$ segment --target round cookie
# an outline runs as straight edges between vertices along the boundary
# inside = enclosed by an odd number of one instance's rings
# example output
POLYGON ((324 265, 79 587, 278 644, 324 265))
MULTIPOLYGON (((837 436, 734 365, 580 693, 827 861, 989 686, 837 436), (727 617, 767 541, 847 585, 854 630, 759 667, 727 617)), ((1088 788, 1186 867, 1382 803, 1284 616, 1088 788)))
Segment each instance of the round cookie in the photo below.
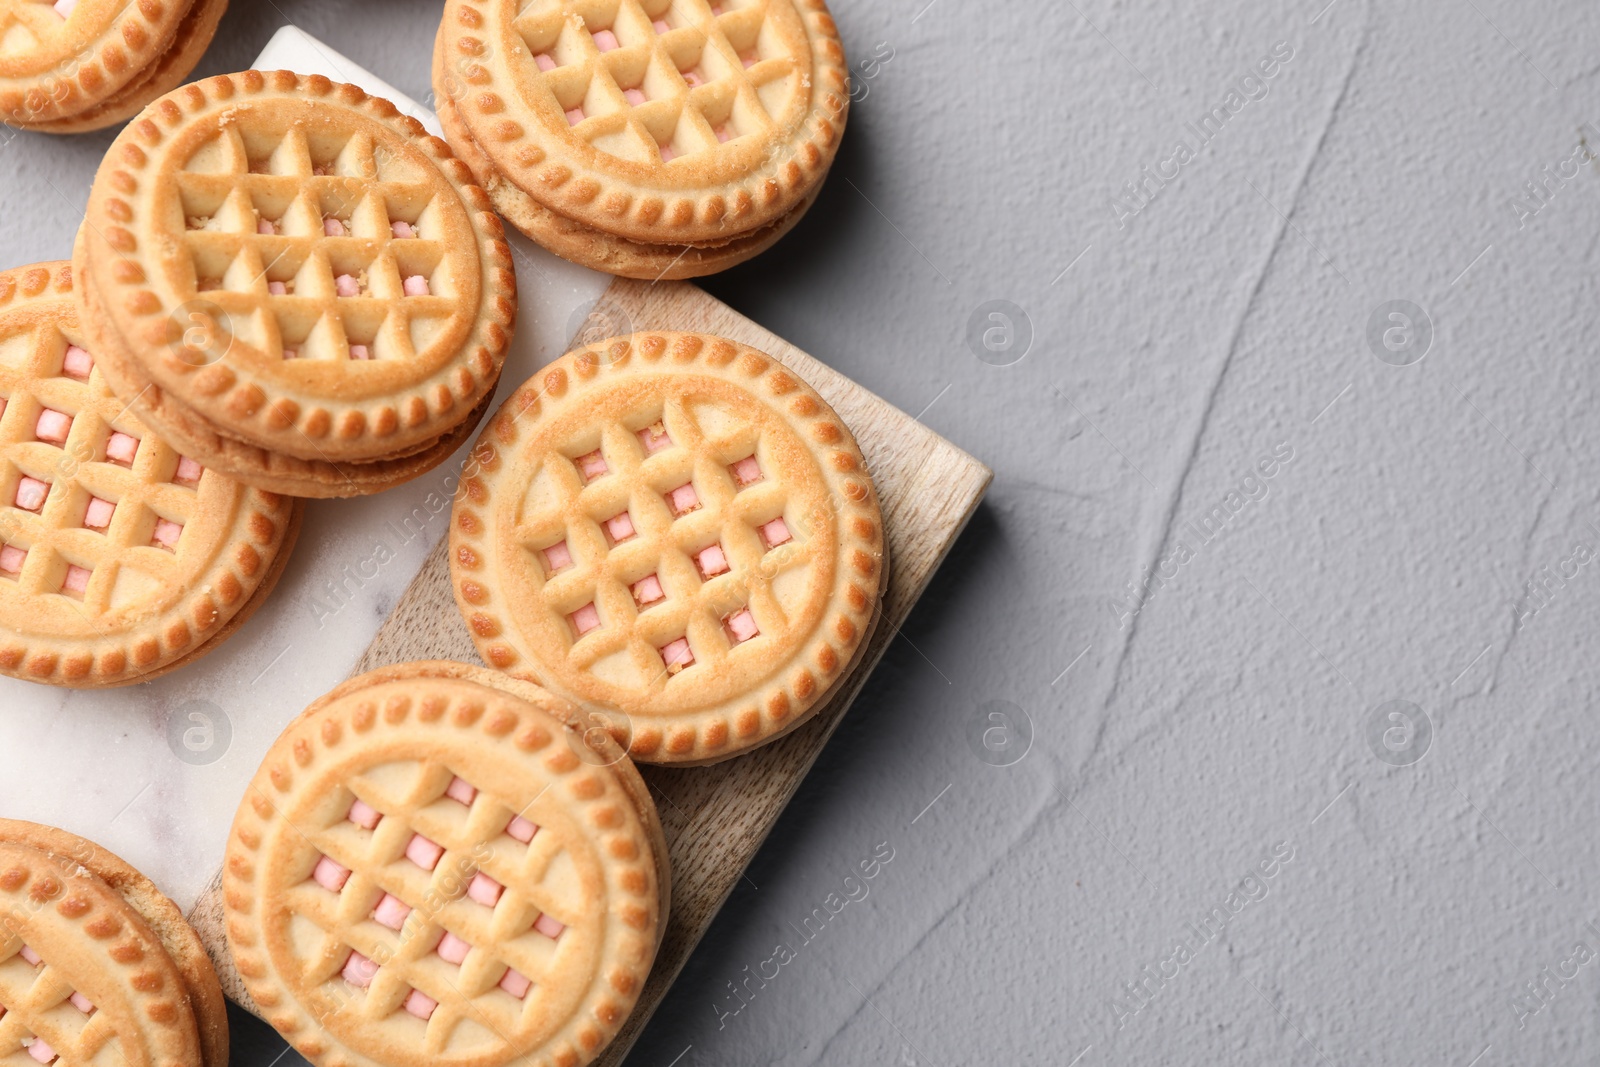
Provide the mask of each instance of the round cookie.
POLYGON ((569 0, 529 7, 507 0, 448 0, 435 44, 433 82, 446 135, 510 222, 557 254, 593 268, 645 279, 694 277, 723 269, 765 250, 793 225, 811 203, 835 156, 849 110, 848 71, 836 28, 823 0, 771 0, 737 5, 713 0, 628 0, 601 6, 569 0))
POLYGON ((187 85, 159 100, 119 135, 97 174, 73 258, 84 279, 84 319, 105 353, 108 379, 140 414, 250 485, 288 485, 319 497, 372 492, 421 473, 443 458, 497 383, 515 316, 516 294, 509 249, 487 198, 444 144, 383 100, 321 77, 251 71, 187 85))
POLYGON ((227 843, 222 889, 230 950, 248 991, 271 1024, 317 1067, 499 1067, 586 1064, 614 1037, 637 1000, 665 927, 670 882, 664 836, 645 783, 603 729, 580 731, 576 710, 537 686, 462 663, 424 662, 385 667, 348 681, 305 709, 274 743, 245 793, 227 843))
POLYGON ((20 820, 0 819, 0 843, 25 846, 46 854, 64 865, 75 879, 86 875, 104 882, 137 912, 155 935, 178 970, 197 1026, 202 1064, 206 1067, 228 1067, 229 1039, 226 1003, 211 960, 194 929, 188 924, 179 908, 137 869, 99 845, 63 830, 20 820))
POLYGON ((70 265, 55 262, 0 273, 0 500, 0 673, 80 689, 146 681, 207 653, 251 615, 274 587, 297 535, 303 506, 286 496, 250 488, 205 468, 149 430, 107 386, 93 345, 79 325, 70 265))
POLYGON ((708 334, 653 332, 616 338, 568 353, 521 387, 491 419, 477 442, 453 507, 450 561, 456 601, 485 663, 537 683, 593 713, 639 761, 688 764, 717 762, 783 735, 819 709, 858 663, 877 618, 888 569, 878 500, 859 448, 837 415, 811 387, 765 353, 708 334))
POLYGON ((203 55, 227 6, 227 0, 57 0, 0 0, 0 32, 7 45, 0 67, 0 122, 48 133, 77 133, 103 128, 130 117, 150 101, 184 81, 203 55))

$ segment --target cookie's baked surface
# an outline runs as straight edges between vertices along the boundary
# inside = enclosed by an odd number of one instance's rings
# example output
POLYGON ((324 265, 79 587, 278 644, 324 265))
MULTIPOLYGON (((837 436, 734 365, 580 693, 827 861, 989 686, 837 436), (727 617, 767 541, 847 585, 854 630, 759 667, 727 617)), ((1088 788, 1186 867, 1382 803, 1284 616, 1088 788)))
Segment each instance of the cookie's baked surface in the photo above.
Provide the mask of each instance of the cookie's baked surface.
POLYGON ((229 943, 241 976, 264 1016, 316 1065, 479 1067, 587 1063, 611 1039, 637 999, 665 923, 667 882, 665 842, 645 785, 604 731, 579 732, 570 725, 571 706, 534 686, 461 663, 417 663, 385 668, 351 680, 308 708, 275 743, 245 794, 228 841, 223 886, 229 943))
POLYGON ((658 762, 712 762, 772 739, 803 722, 854 663, 875 620, 886 573, 881 513, 859 448, 837 416, 813 390, 771 357, 715 336, 649 332, 599 343, 564 356, 516 392, 481 434, 455 503, 451 536, 452 579, 458 604, 486 663, 537 682, 602 717, 635 758, 658 762))
POLYGON ((77 317, 71 268, 63 262, 0 272, 0 625, 0 671, 25 679, 77 687, 120 685, 147 679, 190 658, 253 611, 275 580, 298 529, 299 504, 289 498, 243 486, 185 457, 149 430, 108 388, 77 317))

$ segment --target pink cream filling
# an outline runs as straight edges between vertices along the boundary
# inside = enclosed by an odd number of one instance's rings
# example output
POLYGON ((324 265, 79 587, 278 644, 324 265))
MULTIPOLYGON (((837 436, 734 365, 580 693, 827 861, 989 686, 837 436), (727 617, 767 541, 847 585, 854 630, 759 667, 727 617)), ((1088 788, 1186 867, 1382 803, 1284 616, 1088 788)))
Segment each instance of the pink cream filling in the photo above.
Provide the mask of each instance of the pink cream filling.
POLYGON ((729 567, 726 557, 721 545, 717 543, 707 547, 695 555, 696 566, 703 580, 708 580, 713 577, 727 572, 729 567))
POLYGON ((413 988, 404 1000, 403 1005, 406 1011, 416 1017, 425 1021, 429 1019, 438 1006, 436 1001, 421 991, 413 988))
POLYGON ((89 999, 80 992, 74 991, 68 998, 70 1003, 78 1010, 86 1015, 90 1015, 95 1011, 95 1007, 89 999))
POLYGON ((512 968, 508 968, 498 983, 499 988, 519 999, 523 999, 532 987, 532 981, 512 968))
POLYGON ((566 541, 562 540, 543 551, 549 571, 553 574, 565 569, 573 565, 573 560, 566 541))
POLYGON ((38 440, 56 444, 63 444, 69 435, 73 421, 72 417, 56 410, 46 408, 42 410, 36 422, 35 433, 38 440))
POLYGON ((704 84, 705 80, 697 69, 681 72, 682 76, 689 87, 693 88, 704 84))
POLYGON ((604 525, 607 533, 613 543, 620 543, 634 536, 636 532, 629 513, 624 511, 605 521, 604 525))
POLYGON ((416 237, 416 232, 412 224, 404 221, 396 220, 391 223, 391 233, 394 238, 405 239, 411 239, 416 237))
POLYGON ((759 527, 762 539, 767 549, 772 549, 790 541, 792 537, 783 518, 779 517, 759 527))
POLYGON ((353 950, 341 970, 342 977, 351 984, 361 988, 369 987, 378 967, 374 962, 359 952, 353 950))
POLYGON ((267 287, 270 295, 279 296, 287 295, 287 287, 285 282, 281 281, 269 281, 267 287))
POLYGON ((676 157, 676 154, 669 144, 662 143, 658 145, 658 149, 662 162, 669 162, 676 157))
POLYGON ((283 356, 284 360, 294 360, 299 358, 299 351, 298 347, 292 346, 285 346, 283 349, 283 356))
POLYGON ((115 503, 96 497, 91 497, 87 505, 83 521, 83 525, 87 528, 103 530, 109 526, 115 510, 115 503))
POLYGON ((487 907, 492 908, 497 904, 504 891, 504 886, 491 877, 480 871, 475 873, 467 888, 466 893, 469 898, 487 907))
POLYGON ((346 236, 347 230, 343 221, 337 218, 331 217, 325 217, 323 223, 323 231, 325 236, 332 237, 341 237, 346 236))
POLYGON ((536 824, 520 815, 514 815, 505 827, 505 831, 508 835, 525 844, 531 842, 539 828, 536 824))
POLYGON ((66 350, 63 362, 63 371, 67 376, 83 380, 88 378, 93 366, 93 359, 89 352, 76 345, 69 345, 66 350))
POLYGON ((368 346, 360 344, 352 344, 349 349, 351 360, 370 360, 371 356, 368 346))
POLYGON ((388 893, 384 893, 374 910, 373 917, 380 924, 392 930, 399 931, 412 909, 402 901, 388 893))
POLYGON ((631 591, 637 605, 641 610, 666 598, 657 574, 651 574, 632 585, 631 591))
POLYGON ((403 291, 406 296, 416 297, 430 295, 430 288, 427 279, 420 275, 413 275, 405 278, 403 284, 403 291))
POLYGON ((181 524, 168 520, 158 518, 153 534, 153 543, 174 551, 177 544, 183 528, 181 524))
POLYGON ((748 640, 758 635, 759 631, 750 610, 745 608, 723 619, 724 628, 730 639, 730 643, 736 645, 748 640))
POLYGON ((592 602, 581 607, 569 615, 569 620, 577 635, 581 637, 594 630, 599 628, 600 624, 595 606, 592 602))
POLYGON ((471 806, 477 794, 477 789, 464 779, 458 776, 453 776, 445 792, 446 796, 466 806, 471 806))
POLYGON ((602 53, 619 48, 620 44, 613 31, 606 29, 593 34, 593 39, 597 47, 602 53))
POLYGON ((734 134, 730 127, 724 122, 713 128, 719 143, 725 143, 733 138, 734 134))
POLYGON ((276 225, 272 221, 262 218, 258 218, 257 233, 260 235, 277 235, 277 229, 276 225))
POLYGON ((54 0, 53 8, 63 19, 67 18, 71 15, 75 8, 77 0, 54 0))
POLYGON ((551 56, 546 53, 540 53, 533 57, 537 68, 542 72, 547 72, 556 68, 558 65, 551 56))
POLYGON ((756 457, 752 455, 737 462, 730 468, 735 479, 741 488, 748 486, 763 479, 763 475, 756 457))
POLYGON ((25 945, 20 948, 18 953, 24 961, 33 966, 38 966, 42 964, 42 958, 30 947, 25 945))
POLYGON ((446 931, 436 947, 436 953, 447 962, 459 966, 467 956, 471 947, 469 943, 450 932, 446 931))
POLYGON ((31 1058, 41 1064, 50 1064, 58 1055, 50 1045, 41 1038, 36 1037, 28 1047, 28 1052, 31 1058))
POLYGON ((354 297, 360 295, 360 284, 356 277, 346 274, 340 274, 335 279, 335 286, 336 294, 340 297, 354 297))
POLYGON ((652 425, 639 430, 636 434, 647 456, 652 455, 672 446, 673 442, 662 421, 659 420, 652 425))
POLYGON ((189 484, 197 484, 204 470, 203 466, 196 461, 187 457, 180 457, 174 476, 174 481, 189 484))
POLYGON ((414 833, 404 851, 405 856, 420 868, 431 871, 435 868, 444 851, 442 847, 424 836, 414 833))
POLYGON ((109 460, 125 466, 131 466, 135 459, 139 444, 139 439, 119 431, 111 434, 107 441, 106 450, 106 455, 109 460))
POLYGON ((324 888, 336 893, 341 892, 352 872, 324 854, 318 860, 312 871, 312 879, 324 888))
POLYGON ((699 508, 700 504, 692 483, 687 483, 670 491, 667 495, 667 501, 675 517, 680 517, 699 508))
POLYGON ((534 924, 533 929, 543 935, 552 939, 558 938, 565 928, 564 924, 547 914, 541 914, 534 924))
POLYGON ((695 660, 686 637, 681 637, 670 642, 659 650, 669 674, 674 674, 694 664, 695 660))
POLYGON ((24 510, 35 512, 40 511, 49 493, 50 484, 28 476, 23 476, 19 481, 15 496, 15 505, 24 510))
POLYGON ((663 34, 669 31, 671 27, 665 19, 655 19, 652 24, 655 31, 659 34, 663 34))
POLYGON ((569 126, 575 126, 583 121, 586 117, 584 110, 581 106, 566 110, 566 116, 569 126))
POLYGON ((9 545, 0 546, 0 571, 13 576, 19 574, 26 560, 27 550, 9 545))
POLYGON ((624 91, 625 100, 632 106, 638 106, 646 103, 648 99, 644 93, 638 88, 631 88, 624 91))
POLYGON ((89 569, 76 565, 69 564, 63 581, 62 592, 69 595, 75 594, 80 597, 85 592, 92 573, 89 569))
POLYGON ((368 830, 375 829, 382 817, 381 813, 359 799, 355 799, 352 803, 346 817, 350 822, 368 830))
POLYGON ((594 480, 608 473, 609 469, 600 450, 598 449, 577 458, 573 461, 586 483, 594 480))

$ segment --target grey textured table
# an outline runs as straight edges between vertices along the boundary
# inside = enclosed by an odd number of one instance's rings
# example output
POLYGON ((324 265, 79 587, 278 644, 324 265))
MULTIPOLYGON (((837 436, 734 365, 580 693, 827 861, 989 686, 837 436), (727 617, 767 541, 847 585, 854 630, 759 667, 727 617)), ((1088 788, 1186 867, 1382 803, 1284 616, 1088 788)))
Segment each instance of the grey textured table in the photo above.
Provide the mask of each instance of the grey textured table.
MULTIPOLYGON (((806 222, 766 257, 707 283, 712 292, 922 419, 997 469, 986 503, 629 1061, 644 1064, 1477 1064, 1592 1062, 1600 1041, 1600 935, 1595 625, 1599 615, 1595 318, 1600 176, 1584 145, 1600 142, 1600 11, 1578 0, 1527 5, 1512 0, 1212 2, 978 4, 977 0, 837 0, 860 97, 830 182, 806 222), (876 853, 891 858, 849 898, 845 877, 876 853)), ((238 68, 291 19, 422 99, 437 2, 236 0, 202 73, 238 68)), ((0 149, 0 241, 9 264, 64 256, 105 135, 64 140, 17 136, 0 149)), ((267 1067, 283 1046, 258 1024, 238 1016, 237 1061, 267 1067)))

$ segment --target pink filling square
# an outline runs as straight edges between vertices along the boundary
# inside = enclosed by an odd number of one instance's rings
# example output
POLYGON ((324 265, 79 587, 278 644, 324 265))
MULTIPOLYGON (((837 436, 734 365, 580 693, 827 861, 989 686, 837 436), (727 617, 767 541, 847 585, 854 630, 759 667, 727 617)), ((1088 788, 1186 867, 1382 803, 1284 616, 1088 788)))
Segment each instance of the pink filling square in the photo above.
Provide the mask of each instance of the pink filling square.
POLYGON ((64 19, 70 16, 74 9, 78 0, 54 0, 53 9, 64 19))
POLYGON ((609 469, 600 450, 597 449, 575 459, 574 462, 586 483, 594 480, 608 473, 609 469))
POLYGON ((298 347, 292 346, 285 346, 283 350, 283 357, 285 361, 298 359, 300 355, 298 347))
POLYGON ((566 116, 569 126, 575 126, 583 121, 586 117, 584 110, 581 106, 566 110, 566 116))
POLYGON ((84 590, 90 588, 90 570, 84 566, 79 566, 75 563, 67 563, 67 576, 61 579, 61 592, 82 597, 84 590))
POLYGON ((662 421, 658 421, 650 426, 640 430, 636 434, 647 456, 652 455, 670 447, 673 443, 662 421))
POLYGON ((68 998, 70 1003, 82 1013, 86 1015, 90 1015, 95 1011, 95 1007, 91 1001, 80 992, 74 991, 68 998))
POLYGON ((342 220, 332 217, 325 217, 323 223, 323 231, 325 236, 332 237, 341 237, 346 236, 346 225, 342 220))
POLYGON ((64 443, 70 432, 73 420, 71 416, 55 410, 46 408, 42 410, 36 422, 35 433, 38 440, 56 444, 64 443))
POLYGON ((24 945, 19 949, 19 954, 23 960, 33 966, 38 966, 42 964, 42 959, 30 946, 24 945))
POLYGON ((69 345, 66 350, 63 363, 63 371, 67 376, 82 380, 86 380, 89 376, 93 366, 92 356, 84 349, 76 345, 69 345))
POLYGON ((719 143, 725 143, 733 138, 734 134, 728 124, 724 123, 715 127, 714 131, 719 143))
POLYGON ((373 917, 380 924, 392 930, 399 931, 412 910, 410 906, 388 893, 384 893, 374 910, 373 917))
POLYGON ((512 968, 508 968, 498 984, 499 988, 519 999, 523 999, 532 987, 532 981, 512 968))
POLYGON ((198 483, 204 468, 196 461, 187 457, 180 457, 176 469, 173 481, 192 485, 198 483))
POLYGON ((279 296, 287 295, 287 287, 285 282, 281 281, 269 281, 267 287, 270 295, 279 296))
POLYGON ((471 806, 477 794, 477 789, 464 779, 458 776, 453 776, 445 792, 446 796, 466 806, 471 806))
POLYGON ((635 536, 636 531, 628 511, 624 511, 605 521, 604 525, 607 533, 613 544, 622 542, 635 536))
POLYGON ((437 1002, 420 990, 412 989, 403 1002, 404 1009, 414 1016, 425 1021, 429 1019, 437 1007, 437 1002))
POLYGON ((741 460, 732 465, 731 470, 734 477, 740 487, 748 486, 763 479, 763 475, 756 457, 752 455, 741 460))
POLYGON ((551 546, 543 551, 550 573, 554 574, 573 565, 573 560, 566 541, 564 540, 551 546))
POLYGON ((707 580, 728 571, 729 567, 726 557, 721 545, 717 543, 707 547, 695 555, 696 566, 703 580, 707 580))
POLYGON ((655 31, 659 34, 669 32, 671 27, 667 21, 663 19, 655 19, 652 24, 655 31))
POLYGON ((41 1038, 36 1037, 28 1047, 28 1052, 31 1058, 41 1064, 49 1064, 56 1058, 57 1054, 50 1045, 41 1038))
POLYGON ((692 665, 695 661, 686 637, 681 637, 670 642, 659 650, 669 674, 674 674, 692 665))
POLYGON ((772 549, 790 541, 791 535, 783 518, 779 517, 763 525, 759 528, 762 539, 767 549, 772 549))
POLYGON ((697 87, 705 83, 705 80, 698 70, 697 69, 682 72, 683 77, 688 86, 692 88, 697 87))
POLYGON ((608 29, 593 34, 593 39, 598 49, 602 52, 614 50, 620 47, 620 43, 614 33, 608 29))
POLYGON ((450 932, 446 931, 436 947, 436 953, 445 961, 458 966, 464 961, 471 948, 469 943, 450 932))
POLYGON ((341 971, 342 977, 351 984, 361 988, 368 988, 379 966, 359 952, 352 951, 341 971))
POLYGON ((504 891, 504 886, 491 877, 480 871, 475 873, 467 888, 467 897, 487 907, 493 908, 498 902, 504 891))
POLYGON ((692 483, 687 483, 670 491, 667 495, 667 501, 675 517, 680 517, 699 508, 700 504, 692 483))
POLYGON ((319 858, 312 872, 312 879, 324 888, 336 893, 340 892, 346 883, 351 871, 325 855, 319 858))
POLYGON ((760 59, 753 50, 749 52, 742 53, 740 57, 744 67, 747 69, 757 63, 760 59))
POLYGON ((15 500, 16 506, 24 510, 35 512, 40 511, 49 493, 50 484, 28 476, 24 476, 20 478, 16 491, 15 500))
POLYGON ((0 571, 13 576, 19 574, 26 560, 27 550, 10 545, 0 546, 0 571))
POLYGON ((336 294, 340 297, 354 297, 360 294, 360 285, 356 277, 348 274, 341 274, 335 277, 335 286, 336 294))
POLYGON ((397 220, 391 223, 391 233, 394 238, 405 239, 411 239, 416 237, 416 232, 413 226, 408 222, 397 220))
POLYGON ((534 924, 533 929, 543 935, 552 939, 558 938, 565 928, 564 924, 547 914, 541 914, 534 924))
POLYGON ((639 88, 631 88, 623 91, 625 99, 631 106, 638 106, 646 103, 648 98, 639 88))
POLYGON ((197 283, 197 287, 199 291, 214 291, 223 288, 223 283, 221 278, 200 278, 197 283))
POLYGON ((420 275, 413 275, 405 278, 403 284, 403 291, 406 296, 416 297, 431 295, 428 280, 420 275))
POLYGON ((657 574, 651 574, 632 585, 631 590, 637 606, 641 609, 645 608, 665 599, 664 591, 657 574))
POLYGON ((352 802, 346 818, 351 822, 367 830, 372 830, 377 826, 382 817, 381 813, 358 798, 352 802))
POLYGON ((723 620, 725 631, 730 639, 730 643, 736 645, 758 635, 759 631, 750 609, 745 608, 727 617, 723 620))
POLYGON ((370 360, 371 356, 368 346, 360 344, 352 344, 349 349, 351 360, 370 360))
POLYGON ((508 835, 523 843, 529 843, 540 828, 536 824, 520 815, 514 815, 506 826, 505 831, 508 835))
POLYGON ((258 218, 257 231, 258 235, 277 235, 277 227, 272 221, 262 218, 258 218))
POLYGON ((600 624, 595 606, 592 602, 581 607, 569 615, 569 620, 576 634, 581 637, 594 630, 599 628, 600 624))
POLYGON ((676 154, 669 144, 662 143, 657 145, 662 162, 668 162, 675 158, 676 154))
POLYGON ((110 523, 115 510, 115 503, 96 497, 91 497, 87 505, 83 521, 83 525, 88 528, 100 530, 106 529, 110 523))
POLYGON ((312 172, 314 176, 327 176, 332 173, 331 166, 325 163, 315 163, 312 172))
POLYGON ((539 53, 533 57, 537 68, 542 72, 547 72, 556 68, 558 65, 552 57, 546 53, 539 53))
POLYGON ((107 440, 106 449, 107 460, 126 466, 131 466, 136 458, 139 443, 139 439, 128 434, 118 431, 112 433, 107 440))
POLYGON ((403 852, 409 860, 424 870, 431 871, 435 868, 444 851, 441 846, 420 834, 414 833, 403 852))
POLYGON ((158 518, 153 532, 153 543, 173 551, 177 544, 183 528, 181 524, 169 520, 158 518))

